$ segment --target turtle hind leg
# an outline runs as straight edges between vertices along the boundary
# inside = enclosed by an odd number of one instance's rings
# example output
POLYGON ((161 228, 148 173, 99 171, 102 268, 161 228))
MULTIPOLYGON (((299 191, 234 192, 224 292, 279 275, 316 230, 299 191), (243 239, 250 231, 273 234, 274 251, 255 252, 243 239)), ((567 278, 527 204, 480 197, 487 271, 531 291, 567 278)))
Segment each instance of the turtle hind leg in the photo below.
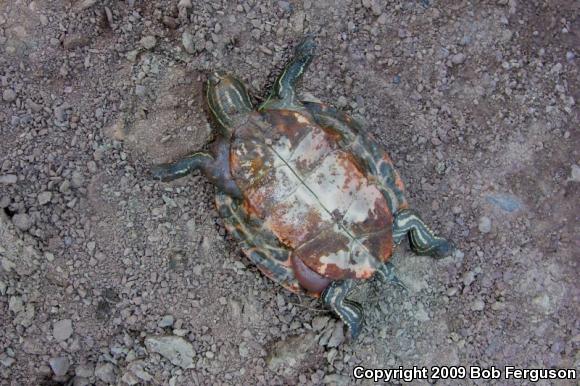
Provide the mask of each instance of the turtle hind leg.
POLYGON ((268 107, 272 104, 275 105, 279 104, 275 102, 269 103, 271 100, 280 100, 284 105, 291 106, 296 103, 301 104, 295 99, 296 90, 295 92, 296 85, 314 57, 314 53, 316 45, 312 36, 307 36, 297 47, 294 55, 281 74, 279 75, 274 84, 270 95, 268 99, 260 108, 261 109, 268 107))
POLYGON ((415 253, 423 255, 429 255, 436 258, 442 258, 448 256, 455 250, 451 243, 444 239, 435 235, 431 230, 422 220, 415 211, 409 209, 405 209, 398 212, 395 217, 393 227, 393 240, 398 244, 406 234, 408 235, 411 247, 415 253))
POLYGON ((361 333, 364 316, 362 307, 359 303, 346 299, 347 295, 351 291, 355 284, 353 278, 341 281, 335 281, 330 284, 322 294, 322 300, 347 326, 351 334, 352 339, 355 339, 361 333))

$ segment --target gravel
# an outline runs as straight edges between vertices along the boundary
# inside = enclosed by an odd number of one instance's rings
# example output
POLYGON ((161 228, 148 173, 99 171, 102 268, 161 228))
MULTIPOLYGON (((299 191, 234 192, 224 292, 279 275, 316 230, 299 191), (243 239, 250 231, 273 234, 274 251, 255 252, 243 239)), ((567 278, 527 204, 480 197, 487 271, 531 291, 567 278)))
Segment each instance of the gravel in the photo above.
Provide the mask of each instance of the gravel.
POLYGON ((323 2, 194 2, 190 0, 120 1, 0 1, 0 310, 0 384, 305 384, 350 384, 353 366, 382 367, 512 363, 522 367, 573 368, 578 315, 577 228, 580 138, 577 131, 578 65, 573 2, 463 2, 460 7, 441 2, 338 1, 327 7, 323 2), (228 233, 214 206, 215 188, 199 173, 166 184, 151 180, 151 165, 170 162, 204 148, 216 134, 204 101, 206 73, 215 69, 234 73, 249 87, 252 103, 261 104, 296 43, 307 33, 315 36, 319 49, 298 90, 298 97, 330 103, 353 116, 390 154, 406 185, 409 204, 437 234, 450 238, 458 248, 452 256, 439 260, 414 256, 405 239, 391 259, 407 291, 372 280, 361 285, 351 295, 366 311, 361 337, 351 342, 344 326, 318 300, 289 293, 259 272, 228 233), (147 337, 183 339, 165 347, 178 365, 146 346, 147 337), (66 358, 70 363, 65 375, 56 375, 50 360, 66 358))

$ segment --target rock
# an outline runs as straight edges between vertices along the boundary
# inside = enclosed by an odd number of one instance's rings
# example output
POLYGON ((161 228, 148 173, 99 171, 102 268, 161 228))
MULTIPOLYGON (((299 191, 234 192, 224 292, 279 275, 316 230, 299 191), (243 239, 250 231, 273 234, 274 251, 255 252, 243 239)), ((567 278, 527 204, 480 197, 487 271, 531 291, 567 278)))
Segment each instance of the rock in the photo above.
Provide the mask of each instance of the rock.
POLYGON ((135 88, 135 94, 140 97, 142 97, 146 95, 146 87, 142 85, 136 85, 135 88))
POLYGON ((129 371, 126 371, 121 378, 121 380, 123 383, 124 384, 131 385, 129 386, 137 385, 140 381, 136 376, 136 375, 129 371))
POLYGON ((59 188, 59 192, 65 194, 69 192, 70 192, 70 184, 69 180, 64 180, 61 184, 59 188))
POLYGON ((89 44, 90 42, 89 38, 86 36, 80 33, 74 33, 76 34, 67 35, 64 39, 63 43, 63 47, 68 50, 74 50, 74 49, 83 47, 89 44))
POLYGON ((246 343, 245 342, 241 342, 239 345, 238 352, 239 350, 239 355, 243 358, 245 358, 249 356, 249 349, 246 343))
POLYGON ((75 374, 78 376, 85 378, 89 378, 93 376, 94 372, 94 368, 93 364, 88 363, 86 364, 82 364, 76 367, 75 370, 75 374))
POLYGON ((9 304, 8 308, 10 312, 11 310, 14 314, 18 314, 24 310, 24 304, 21 296, 11 296, 9 300, 9 304))
POLYGON ((454 64, 461 64, 465 62, 466 57, 463 53, 459 53, 454 55, 451 57, 451 62, 454 64))
POLYGON ((171 29, 177 29, 179 25, 180 24, 179 19, 168 16, 164 16, 162 20, 162 23, 167 27, 171 29))
POLYGON ((10 89, 5 89, 3 92, 3 93, 2 97, 5 102, 12 102, 16 100, 16 93, 14 90, 10 89))
POLYGON ((174 336, 150 336, 145 339, 145 345, 149 351, 158 353, 175 365, 186 369, 194 367, 193 360, 195 353, 192 345, 182 337, 174 336))
POLYGON ((328 322, 329 318, 325 316, 317 316, 319 317, 315 317, 312 322, 312 327, 314 331, 319 331, 323 330, 326 326, 328 322))
POLYGON ((8 175, 4 175, 0 176, 0 184, 14 184, 16 183, 18 179, 16 175, 12 174, 6 174, 8 175))
POLYGON ((422 303, 419 302, 417 305, 417 309, 414 314, 415 319, 419 320, 417 321, 425 322, 430 320, 430 318, 422 303))
POLYGON ((491 230, 491 221, 488 217, 484 216, 483 216, 479 219, 478 228, 481 233, 489 233, 491 230))
POLYGON ((351 380, 348 376, 337 374, 327 374, 323 379, 323 383, 326 384, 340 386, 347 386, 351 384, 351 380))
POLYGON ((11 357, 5 353, 2 353, 0 356, 0 364, 1 364, 6 367, 10 367, 11 365, 15 363, 15 359, 11 357))
POLYGON ((12 221, 15 226, 22 231, 26 231, 31 228, 32 224, 32 220, 28 214, 24 213, 20 213, 13 216, 12 221))
POLYGON ((290 337, 274 344, 267 357, 266 362, 269 368, 274 371, 278 369, 283 369, 285 373, 291 373, 293 369, 298 369, 310 355, 316 344, 315 334, 311 333, 290 337))
POLYGON ((158 322, 158 326, 163 328, 166 327, 170 327, 173 325, 174 321, 174 317, 171 315, 166 315, 158 322))
POLYGON ((522 202, 516 197, 512 195, 508 194, 498 193, 494 193, 486 197, 486 200, 490 203, 497 206, 501 209, 507 212, 511 213, 516 211, 523 206, 522 202))
POLYGON ((84 176, 78 171, 74 171, 72 174, 71 179, 71 183, 74 188, 79 188, 83 186, 84 182, 84 176))
POLYGON ((571 175, 568 180, 570 181, 579 182, 580 182, 580 166, 575 164, 571 166, 571 175))
POLYGON ((49 360, 49 364, 53 372, 56 376, 64 376, 68 371, 70 366, 70 362, 67 357, 55 357, 57 358, 52 358, 49 360))
POLYGON ((296 11, 291 17, 289 21, 289 23, 292 27, 295 32, 298 33, 302 33, 304 28, 305 14, 303 11, 296 11))
POLYGON ((483 311, 484 307, 485 309, 485 304, 483 300, 479 299, 477 299, 473 301, 471 305, 471 310, 474 311, 483 311))
POLYGON ((474 272, 470 271, 463 275, 463 282, 466 287, 469 287, 474 280, 475 276, 474 272))
POLYGON ((145 371, 143 367, 144 363, 143 361, 135 361, 130 363, 127 367, 128 370, 141 380, 147 382, 151 381, 154 378, 146 371, 145 371))
POLYGON ((141 46, 146 49, 149 50, 155 47, 155 46, 157 42, 155 37, 151 35, 147 36, 144 36, 140 41, 141 46))
POLYGON ((56 322, 53 325, 53 334, 54 338, 58 341, 63 341, 69 338, 73 334, 72 320, 68 319, 64 319, 56 322))
POLYGON ((115 383, 116 377, 116 369, 114 365, 110 363, 105 363, 95 368, 94 375, 99 379, 107 384, 111 384, 115 383))
POLYGON ((332 334, 327 344, 328 347, 337 347, 344 342, 345 338, 344 333, 343 323, 336 323, 332 334))
POLYGON ((192 8, 192 4, 191 0, 180 0, 178 4, 178 8, 192 8))
POLYGON ((35 315, 35 311, 34 304, 32 303, 27 303, 25 306, 24 310, 17 315, 14 319, 14 323, 17 323, 25 327, 29 327, 31 325, 35 315))
POLYGON ((72 381, 72 386, 91 386, 95 383, 91 383, 89 379, 78 376, 75 376, 72 381))
POLYGON ((194 54, 195 52, 195 46, 193 41, 193 37, 188 31, 184 31, 182 35, 182 43, 186 52, 190 54, 194 54))
POLYGON ((551 68, 550 72, 553 74, 560 74, 562 71, 563 67, 561 63, 557 63, 551 68))
POLYGON ((97 0, 83 0, 79 2, 75 5, 76 10, 81 11, 89 8, 96 4, 97 0))
POLYGON ((38 194, 37 199, 40 206, 44 205, 50 202, 52 197, 52 192, 48 191, 45 191, 38 194))

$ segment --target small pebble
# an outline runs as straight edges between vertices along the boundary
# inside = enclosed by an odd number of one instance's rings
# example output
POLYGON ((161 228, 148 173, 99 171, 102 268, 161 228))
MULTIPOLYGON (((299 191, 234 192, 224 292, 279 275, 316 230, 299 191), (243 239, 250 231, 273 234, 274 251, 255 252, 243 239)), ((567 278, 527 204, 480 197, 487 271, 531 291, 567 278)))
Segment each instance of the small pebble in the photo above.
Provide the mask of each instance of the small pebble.
POLYGON ((14 215, 12 219, 13 224, 19 229, 23 231, 26 231, 30 229, 32 225, 32 221, 29 215, 25 213, 21 213, 14 215))
POLYGON ((461 64, 465 62, 466 57, 463 53, 459 53, 452 56, 451 60, 453 64, 461 64))
POLYGON ((463 277, 463 282, 466 287, 470 286, 473 281, 474 281, 475 275, 472 271, 465 273, 463 277))
POLYGON ((50 366, 52 370, 56 376, 63 376, 67 373, 70 366, 70 361, 65 357, 57 357, 55 358, 51 358, 49 361, 50 366))
POLYGON ((5 89, 3 92, 3 100, 6 102, 13 102, 16 98, 16 92, 11 89, 5 89))
POLYGON ((485 308, 485 304, 482 299, 477 299, 473 301, 471 305, 471 310, 474 311, 481 311, 485 308))
POLYGON ((174 321, 174 317, 171 315, 166 315, 158 322, 158 326, 163 328, 166 327, 170 327, 173 325, 174 321))
POLYGON ((328 342, 327 346, 330 347, 337 347, 344 342, 345 338, 344 333, 343 323, 336 323, 335 326, 334 330, 328 342))
POLYGON ((186 52, 190 54, 194 54, 195 52, 195 47, 193 41, 193 36, 188 31, 184 31, 182 35, 182 43, 186 52))
POLYGON ((52 197, 52 192, 48 191, 45 191, 38 194, 37 199, 40 206, 44 205, 50 202, 52 197))
POLYGON ((570 181, 579 182, 580 182, 580 166, 575 164, 571 166, 571 175, 569 179, 570 181))
POLYGON ((478 228, 481 233, 489 233, 491 230, 491 220, 486 216, 484 216, 479 219, 478 228))
POLYGON ((155 46, 157 42, 155 37, 151 35, 150 35, 142 38, 140 41, 141 46, 146 49, 149 50, 155 47, 155 46))
POLYGON ((16 183, 18 179, 16 175, 12 174, 6 174, 8 175, 4 175, 0 176, 0 184, 12 184, 16 183))
POLYGON ((110 363, 105 363, 95 368, 94 375, 99 379, 106 384, 111 384, 115 383, 116 377, 116 369, 114 365, 110 363))
POLYGON ((58 321, 53 324, 53 334, 54 338, 58 341, 63 341, 69 338, 73 333, 72 320, 68 319, 58 321))

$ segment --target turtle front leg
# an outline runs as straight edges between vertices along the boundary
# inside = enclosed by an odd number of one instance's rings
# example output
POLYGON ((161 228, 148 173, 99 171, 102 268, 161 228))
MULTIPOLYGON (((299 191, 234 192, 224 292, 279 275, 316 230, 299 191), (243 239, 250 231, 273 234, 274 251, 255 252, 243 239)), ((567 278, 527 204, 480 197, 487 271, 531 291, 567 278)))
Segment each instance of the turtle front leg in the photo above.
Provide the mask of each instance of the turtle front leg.
POLYGON ((275 82, 268 100, 261 105, 260 110, 266 108, 271 108, 280 104, 286 106, 292 106, 299 102, 295 98, 296 91, 295 89, 297 83, 313 59, 316 45, 312 37, 308 35, 297 47, 295 53, 291 60, 284 70, 279 76, 275 82))
POLYGON ((330 284, 322 294, 322 301, 348 326, 352 339, 355 339, 361 333, 364 318, 362 306, 359 303, 346 299, 349 293, 355 285, 355 281, 351 279, 340 281, 335 281, 330 284))
POLYGON ((454 248, 452 244, 443 238, 436 236, 426 224, 422 220, 415 211, 408 209, 403 209, 396 214, 393 226, 393 239, 397 244, 400 243, 404 236, 408 234, 411 247, 415 253, 423 255, 429 255, 436 258, 442 258, 448 256, 453 252, 454 248))
POLYGON ((234 198, 241 198, 242 194, 231 176, 229 165, 229 147, 225 139, 220 139, 213 143, 213 151, 216 157, 204 152, 198 152, 188 157, 173 163, 159 165, 152 167, 152 174, 154 178, 165 182, 174 180, 185 176, 195 170, 199 169, 218 189, 234 198))
POLYGON ((172 163, 157 165, 152 168, 152 174, 154 178, 166 182, 171 181, 183 177, 197 169, 201 170, 204 174, 211 169, 215 161, 214 159, 209 153, 199 152, 188 157, 172 163))

